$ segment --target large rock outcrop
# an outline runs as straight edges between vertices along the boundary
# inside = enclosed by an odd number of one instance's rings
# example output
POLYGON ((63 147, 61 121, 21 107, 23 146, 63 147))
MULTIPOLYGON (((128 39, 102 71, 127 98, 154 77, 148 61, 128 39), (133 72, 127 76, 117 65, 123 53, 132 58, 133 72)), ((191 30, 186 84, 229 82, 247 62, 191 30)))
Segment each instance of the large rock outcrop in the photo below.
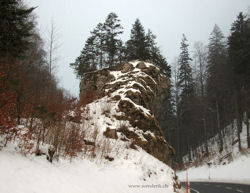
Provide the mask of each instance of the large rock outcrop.
POLYGON ((131 142, 131 148, 138 146, 165 163, 170 164, 171 159, 174 154, 174 149, 165 141, 163 132, 156 118, 163 114, 161 106, 168 96, 168 89, 170 85, 169 79, 162 75, 159 69, 149 62, 137 61, 132 61, 134 62, 124 63, 115 67, 101 70, 85 74, 80 85, 80 97, 84 97, 90 91, 95 91, 98 99, 105 97, 114 104, 116 105, 116 110, 112 115, 117 121, 128 121, 130 126, 122 125, 114 129, 107 128, 104 134, 107 137, 119 140, 117 133, 121 133, 124 138, 119 138, 122 140, 126 140, 131 142))

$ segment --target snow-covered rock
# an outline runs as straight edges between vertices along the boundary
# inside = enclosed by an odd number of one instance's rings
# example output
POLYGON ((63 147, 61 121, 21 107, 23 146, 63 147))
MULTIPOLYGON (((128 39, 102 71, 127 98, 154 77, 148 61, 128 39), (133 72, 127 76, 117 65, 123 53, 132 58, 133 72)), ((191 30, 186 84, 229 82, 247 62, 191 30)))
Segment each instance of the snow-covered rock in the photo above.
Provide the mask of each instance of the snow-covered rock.
POLYGON ((163 133, 157 118, 158 114, 162 115, 161 108, 162 104, 168 96, 168 89, 170 85, 169 79, 162 75, 159 69, 149 62, 133 61, 134 62, 125 63, 115 67, 101 70, 86 74, 81 82, 81 87, 80 97, 84 98, 89 92, 94 90, 97 94, 98 100, 89 105, 89 109, 94 109, 96 112, 96 106, 102 106, 109 109, 101 109, 102 112, 97 115, 92 112, 90 117, 99 117, 104 114, 103 120, 110 123, 101 122, 103 132, 107 135, 112 130, 114 136, 116 136, 115 131, 118 133, 118 138, 126 140, 144 149, 144 150, 167 164, 171 164, 171 159, 174 153, 174 149, 165 141, 163 133), (114 125, 118 123, 121 125, 114 125))
MULTIPOLYGON (((88 88, 94 88, 97 93, 97 97, 81 109, 83 112, 81 118, 74 118, 77 113, 71 111, 66 118, 68 128, 72 125, 82 131, 83 139, 85 145, 82 153, 78 153, 78 157, 73 159, 61 156, 58 160, 51 163, 46 160, 46 156, 42 155, 38 157, 33 154, 24 156, 18 152, 18 140, 10 143, 0 153, 0 192, 9 193, 70 193, 114 193, 119 192, 123 193, 134 192, 166 193, 181 192, 177 177, 174 171, 165 163, 169 163, 174 150, 164 139, 161 129, 154 116, 153 109, 153 103, 155 98, 164 99, 163 94, 164 87, 169 86, 169 80, 165 78, 155 66, 146 62, 135 61, 120 66, 113 69, 107 69, 87 74, 84 78, 89 81, 88 88)), ((84 96, 88 90, 83 81, 81 84, 81 95, 84 96)), ((40 144, 40 150, 49 146, 40 144)))

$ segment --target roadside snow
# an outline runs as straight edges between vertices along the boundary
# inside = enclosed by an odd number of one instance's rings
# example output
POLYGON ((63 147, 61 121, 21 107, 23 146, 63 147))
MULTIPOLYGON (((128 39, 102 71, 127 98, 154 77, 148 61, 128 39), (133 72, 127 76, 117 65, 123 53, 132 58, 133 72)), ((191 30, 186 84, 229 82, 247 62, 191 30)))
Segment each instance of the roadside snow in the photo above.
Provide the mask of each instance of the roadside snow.
MULTIPOLYGON (((241 134, 241 144, 243 149, 242 153, 239 152, 238 147, 238 143, 232 144, 237 139, 236 121, 234 124, 224 128, 228 130, 224 139, 224 148, 223 152, 215 154, 217 153, 219 148, 217 143, 212 143, 212 141, 216 141, 217 135, 214 139, 210 139, 209 144, 209 150, 210 154, 212 154, 211 158, 205 161, 213 164, 209 167, 205 162, 203 166, 189 168, 188 171, 190 181, 213 181, 226 182, 245 183, 250 184, 250 151, 247 147, 247 129, 245 124, 243 122, 243 126, 241 134), (232 160, 230 161, 227 159, 222 159, 225 155, 230 155, 232 160)), ((176 173, 179 177, 180 181, 186 181, 186 171, 181 171, 176 173)))
MULTIPOLYGON (((231 163, 227 165, 212 166, 210 169, 208 166, 204 166, 196 168, 189 168, 188 171, 189 180, 192 181, 215 181, 226 182, 245 183, 250 184, 250 156, 248 156, 242 155, 231 163)), ((186 181, 186 171, 183 171, 176 174, 179 176, 180 181, 186 181)))

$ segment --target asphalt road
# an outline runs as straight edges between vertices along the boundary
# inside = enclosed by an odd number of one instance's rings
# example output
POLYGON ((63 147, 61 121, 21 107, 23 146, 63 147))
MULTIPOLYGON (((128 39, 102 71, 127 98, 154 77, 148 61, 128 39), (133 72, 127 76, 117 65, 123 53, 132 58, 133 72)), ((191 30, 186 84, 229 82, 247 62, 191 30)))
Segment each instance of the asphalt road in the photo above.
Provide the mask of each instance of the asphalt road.
MULTIPOLYGON (((191 193, 250 193, 250 185, 237 184, 223 183, 202 182, 191 182, 190 185, 191 193)), ((186 188, 186 183, 181 183, 182 186, 186 188)))

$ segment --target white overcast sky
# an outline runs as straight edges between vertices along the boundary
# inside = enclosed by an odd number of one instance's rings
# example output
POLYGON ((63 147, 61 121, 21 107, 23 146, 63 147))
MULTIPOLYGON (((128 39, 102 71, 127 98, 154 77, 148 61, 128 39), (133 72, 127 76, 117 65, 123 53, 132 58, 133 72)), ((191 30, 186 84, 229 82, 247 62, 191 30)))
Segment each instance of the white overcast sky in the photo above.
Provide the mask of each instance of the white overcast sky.
POLYGON ((157 42, 170 65, 176 55, 178 57, 181 38, 184 32, 189 42, 191 52, 194 42, 199 41, 207 43, 210 34, 215 24, 219 26, 226 37, 229 34, 231 25, 240 11, 245 13, 249 12, 250 0, 25 0, 31 6, 38 6, 35 12, 38 17, 37 22, 42 35, 47 34, 52 19, 59 30, 61 46, 57 53, 60 58, 57 63, 58 67, 57 74, 61 86, 70 91, 73 95, 78 96, 79 92, 79 80, 76 79, 72 69, 69 68, 69 63, 74 62, 75 58, 79 55, 84 45, 85 40, 89 37, 90 33, 99 22, 104 22, 107 15, 111 12, 115 12, 118 16, 124 29, 124 33, 121 38, 125 41, 129 38, 131 26, 138 17, 145 29, 151 29, 157 37, 157 42))

